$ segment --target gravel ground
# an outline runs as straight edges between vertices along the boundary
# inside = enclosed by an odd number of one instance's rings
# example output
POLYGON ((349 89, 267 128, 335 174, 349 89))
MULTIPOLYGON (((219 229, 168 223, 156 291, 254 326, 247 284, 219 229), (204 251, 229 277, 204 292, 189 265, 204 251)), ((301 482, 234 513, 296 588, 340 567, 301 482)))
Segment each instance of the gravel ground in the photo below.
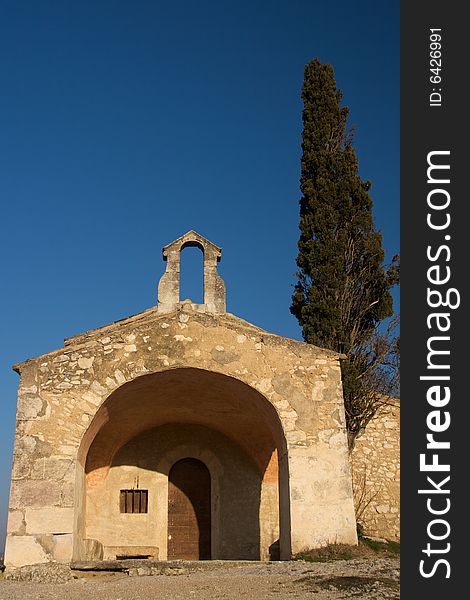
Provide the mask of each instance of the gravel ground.
POLYGON ((292 599, 338 600, 342 599, 399 600, 399 559, 370 559, 366 560, 338 561, 323 563, 314 563, 299 561, 223 567, 212 570, 175 575, 138 576, 133 577, 123 573, 87 574, 63 583, 39 583, 27 581, 0 580, 0 600, 154 600, 219 600, 233 600, 292 599))

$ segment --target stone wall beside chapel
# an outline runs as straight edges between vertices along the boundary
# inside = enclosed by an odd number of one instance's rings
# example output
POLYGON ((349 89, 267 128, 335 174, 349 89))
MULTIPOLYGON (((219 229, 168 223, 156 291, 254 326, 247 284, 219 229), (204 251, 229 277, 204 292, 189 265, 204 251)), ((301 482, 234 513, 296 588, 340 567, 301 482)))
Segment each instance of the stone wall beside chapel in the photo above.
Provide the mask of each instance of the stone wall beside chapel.
POLYGON ((357 521, 363 526, 365 535, 373 536, 398 541, 400 537, 400 401, 394 398, 386 403, 367 426, 364 434, 357 438, 351 459, 351 465, 357 521))

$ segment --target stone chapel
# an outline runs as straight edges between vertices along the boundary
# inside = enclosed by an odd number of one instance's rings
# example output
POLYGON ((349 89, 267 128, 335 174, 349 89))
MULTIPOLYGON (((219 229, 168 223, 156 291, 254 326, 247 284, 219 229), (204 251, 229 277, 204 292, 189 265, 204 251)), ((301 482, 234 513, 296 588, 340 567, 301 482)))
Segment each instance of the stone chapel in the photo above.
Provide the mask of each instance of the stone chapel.
POLYGON ((207 560, 211 559, 254 560, 287 559, 300 551, 330 543, 357 544, 355 517, 339 361, 337 353, 266 332, 226 311, 225 286, 216 269, 222 249, 192 230, 163 248, 166 269, 158 284, 158 304, 147 311, 65 340, 64 347, 13 366, 20 376, 5 562, 7 568, 52 561, 65 563, 130 558, 207 560), (199 246, 204 256, 204 304, 180 301, 180 253, 187 246, 199 246))

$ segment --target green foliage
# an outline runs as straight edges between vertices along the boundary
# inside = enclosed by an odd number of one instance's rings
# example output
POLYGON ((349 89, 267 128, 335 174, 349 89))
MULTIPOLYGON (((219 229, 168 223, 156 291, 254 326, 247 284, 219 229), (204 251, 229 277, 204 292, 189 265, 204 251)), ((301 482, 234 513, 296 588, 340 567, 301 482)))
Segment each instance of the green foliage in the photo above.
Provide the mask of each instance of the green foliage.
POLYGON ((388 542, 388 549, 390 552, 395 554, 398 555, 400 554, 400 543, 396 541, 390 540, 388 542))
POLYGON ((351 560, 355 557, 356 551, 356 547, 350 545, 340 544, 332 544, 316 549, 302 552, 293 556, 293 560, 300 560, 308 562, 329 562, 337 560, 351 560))
POLYGON ((371 539, 370 537, 364 536, 361 539, 361 543, 365 545, 372 550, 377 553, 384 553, 390 556, 396 555, 400 555, 400 543, 392 540, 385 540, 383 541, 371 539))
MULTIPOLYGON (((306 65, 302 94, 304 106, 301 172, 300 231, 297 262, 298 280, 293 294, 291 311, 298 319, 305 341, 337 351, 347 356, 342 365, 347 420, 350 431, 355 437, 364 424, 360 419, 353 422, 349 417, 362 409, 354 405, 355 399, 370 388, 370 380, 367 384, 362 376, 384 358, 378 356, 378 346, 372 348, 370 342, 375 334, 379 323, 394 313, 390 288, 397 283, 399 267, 396 259, 388 270, 383 267, 384 256, 381 234, 375 230, 372 215, 372 201, 369 194, 370 182, 362 180, 358 173, 358 161, 352 145, 352 132, 347 130, 348 108, 341 106, 342 93, 337 89, 332 66, 315 59, 306 65)), ((375 401, 369 397, 366 421, 371 418, 371 407, 375 401)), ((381 345, 380 354, 386 349, 381 345)), ((387 375, 383 369, 380 376, 387 375)))
POLYGON ((338 544, 332 544, 316 549, 308 549, 300 553, 293 556, 291 559, 308 562, 330 562, 338 560, 354 560, 368 558, 389 558, 398 557, 400 553, 400 543, 388 540, 381 541, 372 539, 362 535, 357 546, 338 544))

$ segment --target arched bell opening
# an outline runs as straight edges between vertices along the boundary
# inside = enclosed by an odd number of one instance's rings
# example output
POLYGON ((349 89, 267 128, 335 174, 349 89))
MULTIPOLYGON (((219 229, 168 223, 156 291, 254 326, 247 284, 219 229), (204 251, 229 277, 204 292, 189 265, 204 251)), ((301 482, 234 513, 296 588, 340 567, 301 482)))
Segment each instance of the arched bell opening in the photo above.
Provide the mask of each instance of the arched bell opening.
POLYGON ((188 299, 197 304, 205 304, 204 283, 204 249, 202 245, 196 242, 188 242, 181 247, 180 254, 180 277, 179 300, 181 302, 188 299))
POLYGON ((217 246, 196 232, 192 230, 163 248, 163 257, 166 263, 165 272, 159 280, 158 289, 158 307, 160 314, 171 313, 181 303, 181 265, 182 251, 186 248, 196 247, 202 250, 203 257, 203 303, 196 303, 206 312, 217 314, 226 314, 226 298, 225 285, 217 270, 217 265, 221 257, 221 249, 217 246))

